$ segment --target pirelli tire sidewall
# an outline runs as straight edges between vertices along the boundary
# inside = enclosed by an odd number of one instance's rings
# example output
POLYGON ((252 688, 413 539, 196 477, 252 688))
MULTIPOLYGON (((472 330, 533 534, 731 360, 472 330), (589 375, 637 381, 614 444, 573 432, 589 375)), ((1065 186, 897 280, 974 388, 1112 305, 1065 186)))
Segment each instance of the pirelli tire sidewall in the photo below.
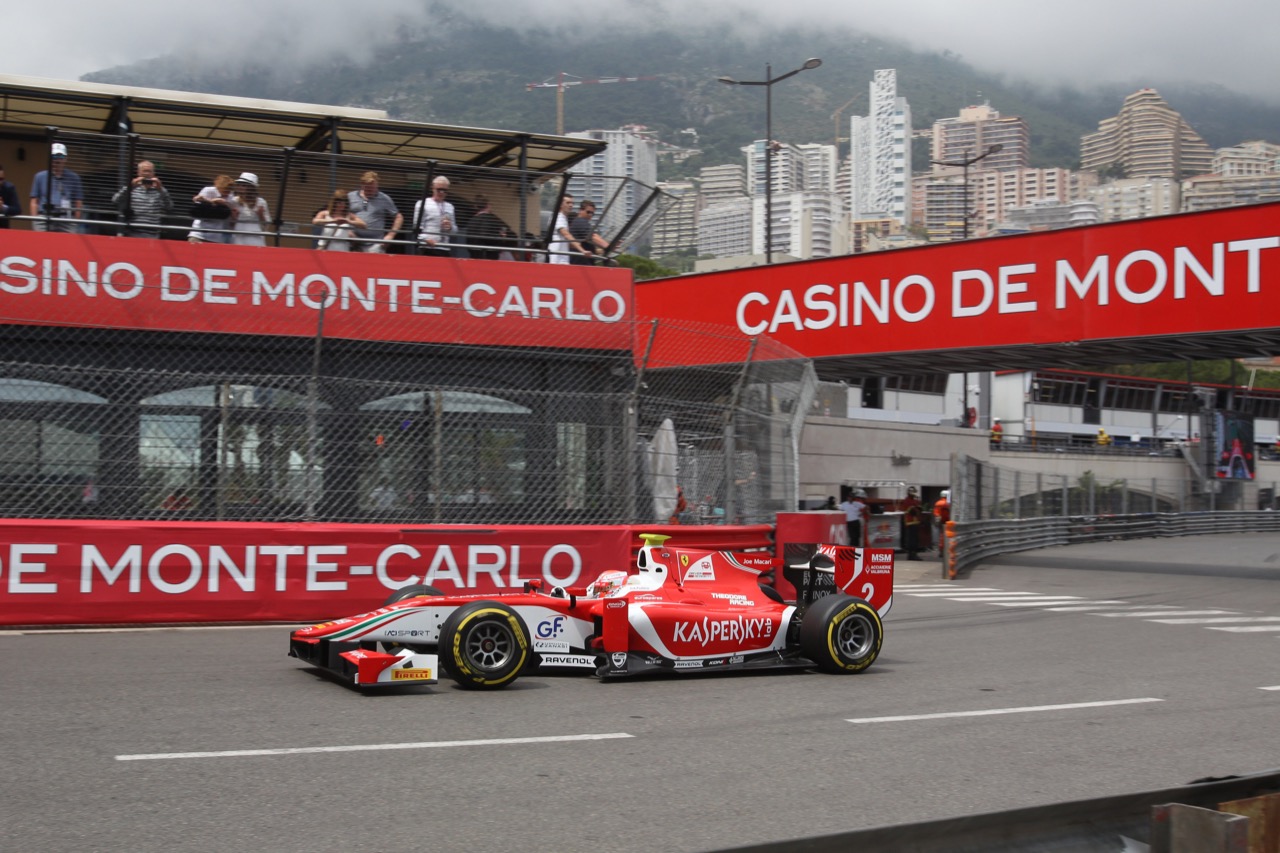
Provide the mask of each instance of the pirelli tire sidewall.
POLYGON ((510 685, 529 664, 533 655, 529 632, 519 614, 502 602, 481 600, 463 605, 448 616, 442 625, 438 651, 441 667, 446 674, 462 687, 469 689, 496 689, 510 685), (476 648, 487 640, 495 641, 498 645, 485 655, 489 660, 481 661, 476 648))
POLYGON ((878 656, 883 638, 883 624, 876 610, 866 600, 840 594, 822 597, 810 606, 803 615, 799 638, 802 652, 823 672, 836 673, 857 673, 869 667, 878 656))

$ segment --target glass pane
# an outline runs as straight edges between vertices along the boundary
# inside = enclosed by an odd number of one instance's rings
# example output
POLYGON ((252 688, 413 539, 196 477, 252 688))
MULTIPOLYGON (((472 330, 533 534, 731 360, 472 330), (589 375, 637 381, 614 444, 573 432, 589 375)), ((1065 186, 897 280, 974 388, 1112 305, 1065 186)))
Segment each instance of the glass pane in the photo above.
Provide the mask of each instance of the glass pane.
POLYGON ((107 403, 105 398, 66 386, 32 380, 8 378, 0 378, 0 402, 36 402, 107 403))
POLYGON ((197 415, 157 415, 143 414, 140 419, 139 451, 143 489, 142 500, 144 507, 151 509, 165 509, 190 508, 191 497, 198 483, 201 450, 200 445, 201 418, 197 415))

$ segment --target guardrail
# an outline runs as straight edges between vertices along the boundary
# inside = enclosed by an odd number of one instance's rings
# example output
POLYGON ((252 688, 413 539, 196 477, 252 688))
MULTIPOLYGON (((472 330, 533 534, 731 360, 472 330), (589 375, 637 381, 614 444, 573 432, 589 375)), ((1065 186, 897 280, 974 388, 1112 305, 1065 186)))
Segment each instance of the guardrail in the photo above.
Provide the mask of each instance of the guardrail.
POLYGON ((1275 816, 1280 809, 1280 771, 1272 770, 1247 775, 1198 780, 1182 786, 901 825, 879 827, 836 834, 724 849, 719 853, 841 853, 848 851, 910 850, 914 853, 987 853, 996 849, 1008 853, 1078 850, 1149 850, 1153 853, 1195 853, 1275 850, 1280 837, 1275 816), (1203 811, 1205 820, 1177 820, 1174 812, 1203 811), (1248 822, 1238 815, 1249 814, 1248 822))
POLYGON ((942 576, 952 579, 987 558, 1002 554, 1051 546, 1118 540, 1245 532, 1280 532, 1280 513, 1268 511, 1160 513, 985 520, 947 523, 947 547, 942 576))

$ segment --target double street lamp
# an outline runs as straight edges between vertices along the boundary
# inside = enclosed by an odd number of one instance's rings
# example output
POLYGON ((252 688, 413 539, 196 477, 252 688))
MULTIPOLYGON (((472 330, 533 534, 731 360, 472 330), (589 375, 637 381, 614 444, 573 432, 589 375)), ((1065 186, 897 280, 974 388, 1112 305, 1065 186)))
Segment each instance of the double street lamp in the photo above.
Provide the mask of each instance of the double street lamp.
POLYGON ((993 144, 986 151, 976 156, 970 157, 966 156, 963 160, 955 161, 947 161, 931 160, 930 162, 936 165, 962 168, 962 181, 963 189, 962 200, 963 238, 967 240, 969 236, 969 220, 970 222, 968 171, 970 166, 988 157, 997 153, 1003 149, 1003 144, 993 144))
POLYGON ((766 94, 766 135, 764 148, 765 166, 765 237, 766 259, 768 263, 772 263, 772 162, 773 150, 771 104, 771 93, 773 85, 806 70, 817 68, 823 63, 820 58, 810 58, 800 67, 775 77, 772 74, 771 64, 767 64, 765 79, 758 81, 743 81, 725 76, 717 77, 718 81, 730 85, 753 86, 764 86, 766 94))

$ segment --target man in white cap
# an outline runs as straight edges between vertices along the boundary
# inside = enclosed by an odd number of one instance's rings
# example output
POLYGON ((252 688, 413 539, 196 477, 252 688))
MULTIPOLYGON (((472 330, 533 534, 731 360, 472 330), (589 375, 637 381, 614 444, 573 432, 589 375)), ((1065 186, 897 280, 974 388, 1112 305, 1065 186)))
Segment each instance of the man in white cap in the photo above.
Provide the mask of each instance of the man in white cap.
POLYGON ((33 181, 29 201, 29 214, 34 217, 45 217, 32 223, 35 230, 77 233, 79 229, 74 220, 81 218, 83 209, 83 188, 79 175, 66 167, 68 153, 66 144, 53 142, 50 153, 50 168, 37 173, 33 181))

